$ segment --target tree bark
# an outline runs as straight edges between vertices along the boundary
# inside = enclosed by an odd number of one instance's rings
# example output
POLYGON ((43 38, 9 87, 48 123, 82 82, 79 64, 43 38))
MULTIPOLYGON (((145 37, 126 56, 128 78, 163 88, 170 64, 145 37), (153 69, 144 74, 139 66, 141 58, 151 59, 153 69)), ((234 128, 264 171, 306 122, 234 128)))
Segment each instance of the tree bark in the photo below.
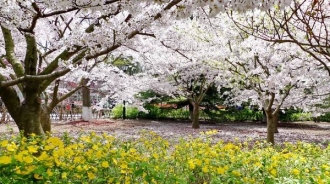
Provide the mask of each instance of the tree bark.
POLYGON ((46 134, 47 132, 50 133, 51 131, 51 120, 50 118, 51 110, 46 107, 42 107, 41 114, 40 113, 41 125, 43 130, 46 134))
POLYGON ((40 110, 38 110, 38 107, 35 107, 27 106, 22 109, 22 116, 20 124, 23 126, 19 126, 19 130, 23 132, 26 137, 30 135, 30 134, 43 135, 44 135, 44 132, 41 125, 40 116, 40 110), (31 109, 28 108, 33 108, 31 109))
POLYGON ((192 124, 192 128, 197 129, 201 128, 200 127, 199 120, 199 105, 198 103, 194 103, 193 108, 193 113, 192 124))
POLYGON ((88 83, 88 79, 83 79, 84 88, 83 86, 82 91, 83 102, 82 113, 82 119, 85 121, 91 121, 92 119, 92 115, 91 102, 90 89, 85 85, 88 83))
POLYGON ((279 117, 279 113, 277 113, 273 116, 276 116, 274 118, 275 124, 274 122, 275 126, 275 133, 279 133, 278 128, 279 117))
POLYGON ((193 120, 193 111, 194 107, 191 103, 190 101, 188 104, 188 105, 190 117, 189 117, 192 122, 193 120))
POLYGON ((263 107, 262 110, 262 116, 261 123, 267 123, 267 116, 265 111, 263 107))
POLYGON ((267 122, 267 142, 274 144, 275 143, 274 139, 275 135, 275 133, 278 133, 277 125, 278 123, 278 113, 274 112, 274 113, 268 111, 268 113, 266 110, 267 122))

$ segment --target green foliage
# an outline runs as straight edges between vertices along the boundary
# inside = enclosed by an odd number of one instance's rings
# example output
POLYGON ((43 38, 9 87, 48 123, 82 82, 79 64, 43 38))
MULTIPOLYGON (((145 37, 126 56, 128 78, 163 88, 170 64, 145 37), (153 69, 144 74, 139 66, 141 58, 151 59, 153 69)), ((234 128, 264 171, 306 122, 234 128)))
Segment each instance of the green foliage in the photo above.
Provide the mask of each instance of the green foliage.
POLYGON ((211 120, 215 120, 219 122, 239 121, 252 121, 261 120, 262 116, 262 113, 259 111, 255 111, 248 109, 244 109, 240 110, 220 110, 204 111, 211 120))
MULTIPOLYGON (((200 118, 203 119, 210 120, 218 122, 230 122, 234 121, 238 122, 247 121, 260 121, 262 118, 262 111, 248 109, 246 108, 239 110, 234 108, 227 110, 200 110, 200 118)), ((144 108, 150 113, 142 112, 138 111, 138 109, 134 107, 126 107, 126 117, 129 119, 134 119, 138 118, 147 119, 181 119, 186 120, 190 118, 190 113, 186 108, 174 109, 159 108, 153 105, 147 104, 144 108)), ((289 109, 285 111, 285 113, 281 112, 279 116, 279 120, 284 122, 305 121, 315 121, 330 122, 330 112, 324 115, 319 117, 313 118, 310 113, 305 113, 300 110, 289 109)), ((122 118, 123 109, 123 105, 116 105, 112 110, 112 118, 119 119, 117 118, 122 118)))
POLYGON ((130 119, 134 119, 138 118, 139 110, 135 107, 127 107, 126 113, 126 117, 130 119))
POLYGON ((123 106, 121 103, 120 105, 117 105, 112 109, 111 113, 111 117, 116 119, 124 117, 123 116, 123 106))
POLYGON ((330 113, 327 113, 323 115, 318 117, 313 118, 314 121, 323 122, 330 122, 330 113))
POLYGON ((280 115, 280 121, 290 122, 297 121, 308 121, 312 120, 311 113, 295 112, 291 113, 287 113, 283 114, 280 115))
POLYGON ((140 137, 134 140, 125 140, 104 134, 100 135, 93 132, 89 133, 82 133, 77 137, 72 137, 68 134, 61 138, 50 136, 43 138, 33 135, 28 139, 19 136, 6 138, 0 137, 0 183, 122 183, 162 183, 166 184, 179 183, 185 184, 212 183, 321 183, 330 183, 330 144, 326 147, 300 142, 296 144, 286 143, 282 146, 274 147, 264 142, 226 143, 222 141, 216 142, 212 139, 217 130, 209 130, 194 138, 189 138, 173 141, 165 139, 153 132, 141 132, 140 137))
POLYGON ((177 119, 188 119, 189 117, 189 112, 183 109, 164 109, 151 105, 146 105, 145 108, 148 112, 149 113, 141 112, 139 114, 139 118, 148 119, 170 119, 168 118, 177 119))
MULTIPOLYGON (((135 107, 126 106, 126 118, 130 119, 134 119, 138 118, 139 110, 135 107)), ((111 114, 113 119, 118 119, 123 117, 123 107, 125 107, 121 104, 116 106, 112 109, 112 110, 111 114)))

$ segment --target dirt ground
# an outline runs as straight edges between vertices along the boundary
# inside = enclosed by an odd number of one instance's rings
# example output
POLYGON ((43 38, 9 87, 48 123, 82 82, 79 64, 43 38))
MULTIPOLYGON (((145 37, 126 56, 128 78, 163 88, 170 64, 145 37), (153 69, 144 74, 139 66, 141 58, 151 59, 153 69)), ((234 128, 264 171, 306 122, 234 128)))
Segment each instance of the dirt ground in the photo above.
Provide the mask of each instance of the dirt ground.
MULTIPOLYGON (((239 122, 217 123, 207 123, 201 122, 201 129, 192 129, 190 122, 175 121, 139 120, 124 120, 100 119, 92 122, 74 121, 65 121, 53 122, 52 127, 53 134, 60 135, 67 132, 74 136, 82 132, 86 132, 93 131, 99 133, 105 133, 125 139, 137 138, 142 130, 154 131, 166 139, 178 139, 182 137, 194 136, 199 136, 201 132, 204 132, 210 130, 217 130, 217 134, 212 137, 216 140, 232 141, 237 140, 241 141, 250 140, 266 140, 266 125, 258 122, 239 122)), ((330 123, 321 122, 317 123, 313 122, 297 122, 283 123, 283 122, 279 124, 279 133, 275 135, 275 142, 277 143, 302 141, 320 144, 327 146, 330 142, 330 123)), ((0 124, 0 134, 16 134, 18 130, 14 123, 10 123, 6 124, 0 124)))

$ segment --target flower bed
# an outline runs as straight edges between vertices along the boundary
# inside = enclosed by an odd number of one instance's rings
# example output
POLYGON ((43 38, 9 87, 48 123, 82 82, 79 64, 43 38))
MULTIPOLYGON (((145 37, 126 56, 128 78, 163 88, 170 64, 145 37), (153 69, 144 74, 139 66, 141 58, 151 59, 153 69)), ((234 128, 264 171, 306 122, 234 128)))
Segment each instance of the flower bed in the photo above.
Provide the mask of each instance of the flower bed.
POLYGON ((301 142, 296 144, 287 143, 280 147, 272 146, 262 142, 255 142, 251 149, 251 142, 239 143, 225 143, 221 141, 214 143, 212 136, 218 131, 208 131, 201 134, 199 138, 188 138, 173 142, 165 139, 153 132, 143 131, 137 140, 122 140, 106 134, 99 135, 95 133, 81 134, 75 138, 66 133, 61 137, 55 137, 49 136, 44 139, 34 136, 28 139, 17 136, 9 138, 0 138, 0 183, 275 183, 330 183, 330 146, 323 148, 316 145, 301 142))

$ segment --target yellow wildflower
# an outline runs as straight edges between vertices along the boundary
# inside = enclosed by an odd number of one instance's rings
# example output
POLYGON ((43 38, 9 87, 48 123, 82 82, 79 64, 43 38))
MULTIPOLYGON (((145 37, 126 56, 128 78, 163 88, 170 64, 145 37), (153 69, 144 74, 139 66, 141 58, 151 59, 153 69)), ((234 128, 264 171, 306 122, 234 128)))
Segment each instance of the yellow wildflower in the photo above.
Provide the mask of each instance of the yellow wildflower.
POLYGON ((33 161, 33 157, 28 155, 28 156, 23 157, 22 161, 23 159, 23 162, 28 163, 32 163, 33 161))
POLYGON ((95 174, 91 172, 89 172, 87 173, 89 180, 92 180, 96 178, 95 174))
POLYGON ((28 146, 27 148, 29 152, 30 153, 34 153, 38 152, 38 147, 34 145, 30 145, 32 146, 28 146))
POLYGON ((15 143, 10 143, 9 145, 8 143, 6 149, 11 152, 12 152, 16 151, 18 147, 17 146, 15 143))
POLYGON ((109 166, 109 165, 108 161, 103 161, 101 164, 102 167, 104 168, 108 168, 109 166))
POLYGON ((276 177, 277 172, 276 169, 275 170, 274 168, 270 170, 270 174, 275 177, 276 177))
POLYGON ((221 175, 225 173, 226 171, 226 169, 222 167, 218 167, 217 170, 217 174, 221 174, 221 175))
POLYGON ((192 160, 190 160, 189 159, 188 164, 189 169, 193 170, 193 168, 194 170, 196 166, 192 160))
POLYGON ((202 168, 202 172, 207 173, 209 172, 209 168, 206 166, 205 166, 202 168))
POLYGON ((43 151, 39 157, 37 158, 42 161, 43 160, 47 160, 45 159, 49 157, 47 153, 44 151, 43 151))
POLYGON ((234 171, 233 169, 232 174, 237 177, 241 176, 241 173, 239 171, 235 170, 234 171))
POLYGON ((10 164, 12 160, 11 157, 7 156, 1 156, 0 159, 0 164, 10 164))
POLYGON ((52 169, 47 169, 47 171, 46 172, 49 177, 53 176, 54 173, 50 170, 52 169))
POLYGON ((79 163, 84 159, 80 156, 76 157, 75 156, 73 162, 75 163, 79 163))
POLYGON ((196 165, 201 166, 202 165, 202 161, 198 159, 194 160, 196 161, 196 165))
POLYGON ((35 173, 34 176, 35 179, 40 180, 43 178, 41 175, 35 173))
POLYGON ((1 147, 6 147, 9 142, 8 140, 5 140, 0 143, 1 147))
POLYGON ((291 170, 292 174, 297 175, 299 175, 300 171, 297 169, 293 169, 291 170))
POLYGON ((65 172, 64 171, 61 175, 62 180, 63 179, 67 179, 67 173, 65 172))

